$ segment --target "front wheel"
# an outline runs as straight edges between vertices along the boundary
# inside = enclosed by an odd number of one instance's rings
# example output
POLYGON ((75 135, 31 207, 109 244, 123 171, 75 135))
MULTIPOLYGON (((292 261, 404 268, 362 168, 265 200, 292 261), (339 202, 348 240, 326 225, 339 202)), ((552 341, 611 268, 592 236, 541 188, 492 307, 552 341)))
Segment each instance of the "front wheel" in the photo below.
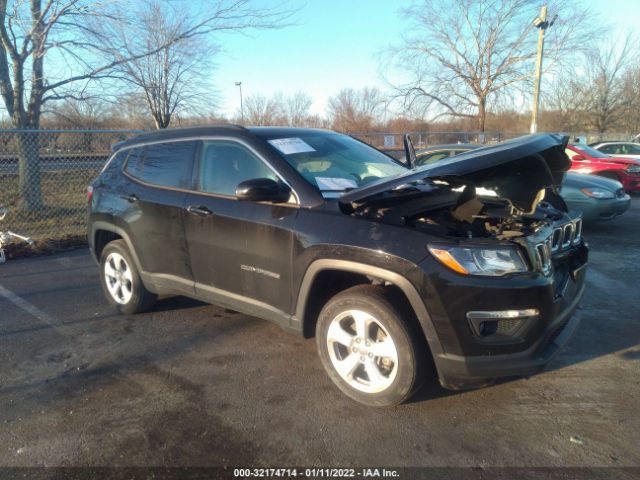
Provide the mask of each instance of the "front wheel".
POLYGON ((397 299, 384 287, 366 285, 351 288, 333 297, 321 311, 316 328, 316 343, 323 366, 332 380, 346 395, 359 402, 372 406, 388 406, 400 404, 409 398, 420 385, 422 378, 423 355, 428 353, 410 316, 405 312, 397 299))
POLYGON ((116 306, 121 313, 130 314, 142 312, 148 309, 155 303, 157 296, 146 289, 136 269, 124 240, 115 240, 106 245, 101 255, 101 283, 106 296, 112 304, 116 306))

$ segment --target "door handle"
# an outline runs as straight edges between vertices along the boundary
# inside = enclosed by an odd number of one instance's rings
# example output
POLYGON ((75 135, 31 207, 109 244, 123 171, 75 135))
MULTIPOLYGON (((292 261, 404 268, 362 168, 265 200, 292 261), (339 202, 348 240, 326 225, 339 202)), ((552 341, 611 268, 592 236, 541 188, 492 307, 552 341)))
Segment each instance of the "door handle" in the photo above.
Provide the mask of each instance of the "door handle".
POLYGON ((187 207, 187 211, 192 214, 200 216, 207 216, 212 214, 211 209, 210 211, 207 207, 201 206, 194 206, 192 205, 187 207))
POLYGON ((131 195, 124 195, 121 197, 131 203, 134 203, 138 201, 139 200, 138 196, 134 194, 129 194, 131 195))

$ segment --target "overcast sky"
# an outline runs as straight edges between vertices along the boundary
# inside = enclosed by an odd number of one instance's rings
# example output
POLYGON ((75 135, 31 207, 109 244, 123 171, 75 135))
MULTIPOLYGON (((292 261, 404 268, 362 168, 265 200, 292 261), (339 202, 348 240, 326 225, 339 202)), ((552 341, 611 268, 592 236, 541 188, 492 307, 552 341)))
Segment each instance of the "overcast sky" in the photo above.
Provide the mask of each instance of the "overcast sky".
MULTIPOLYGON (((231 116, 239 109, 239 92, 234 82, 242 80, 244 97, 256 93, 270 94, 280 91, 292 93, 299 89, 307 92, 314 98, 313 113, 324 114, 327 99, 345 87, 378 86, 384 90, 378 71, 379 61, 377 53, 397 41, 406 25, 398 11, 413 2, 400 0, 308 0, 297 16, 299 25, 280 30, 257 32, 251 36, 233 35, 222 38, 224 51, 217 59, 218 68, 213 72, 212 83, 220 93, 220 112, 231 116)), ((640 25, 640 11, 637 0, 584 0, 585 4, 601 15, 605 23, 638 29, 640 25)), ((299 2, 291 1, 292 6, 299 2)))

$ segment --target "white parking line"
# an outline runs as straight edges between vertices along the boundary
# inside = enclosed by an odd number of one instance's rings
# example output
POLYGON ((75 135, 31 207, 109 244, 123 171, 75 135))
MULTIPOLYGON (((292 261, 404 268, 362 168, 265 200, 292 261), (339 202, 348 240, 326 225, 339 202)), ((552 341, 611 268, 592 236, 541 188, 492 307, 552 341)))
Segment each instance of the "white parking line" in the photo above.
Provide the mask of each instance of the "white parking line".
POLYGON ((54 317, 41 310, 37 307, 19 296, 13 292, 0 285, 0 296, 3 297, 26 312, 51 326, 56 327, 58 323, 54 317))

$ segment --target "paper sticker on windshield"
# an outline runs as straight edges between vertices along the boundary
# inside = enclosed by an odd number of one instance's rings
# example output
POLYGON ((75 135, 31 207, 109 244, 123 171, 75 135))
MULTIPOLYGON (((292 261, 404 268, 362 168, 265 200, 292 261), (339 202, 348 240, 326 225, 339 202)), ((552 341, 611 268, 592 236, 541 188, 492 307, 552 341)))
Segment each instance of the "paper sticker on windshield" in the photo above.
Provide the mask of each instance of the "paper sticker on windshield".
POLYGON ((353 180, 344 178, 324 177, 315 177, 318 187, 322 190, 332 190, 341 191, 345 190, 349 188, 357 188, 357 183, 353 180))
POLYGON ((286 155, 293 154, 309 152, 313 152, 316 150, 299 138, 282 138, 280 139, 267 140, 270 144, 286 155))

